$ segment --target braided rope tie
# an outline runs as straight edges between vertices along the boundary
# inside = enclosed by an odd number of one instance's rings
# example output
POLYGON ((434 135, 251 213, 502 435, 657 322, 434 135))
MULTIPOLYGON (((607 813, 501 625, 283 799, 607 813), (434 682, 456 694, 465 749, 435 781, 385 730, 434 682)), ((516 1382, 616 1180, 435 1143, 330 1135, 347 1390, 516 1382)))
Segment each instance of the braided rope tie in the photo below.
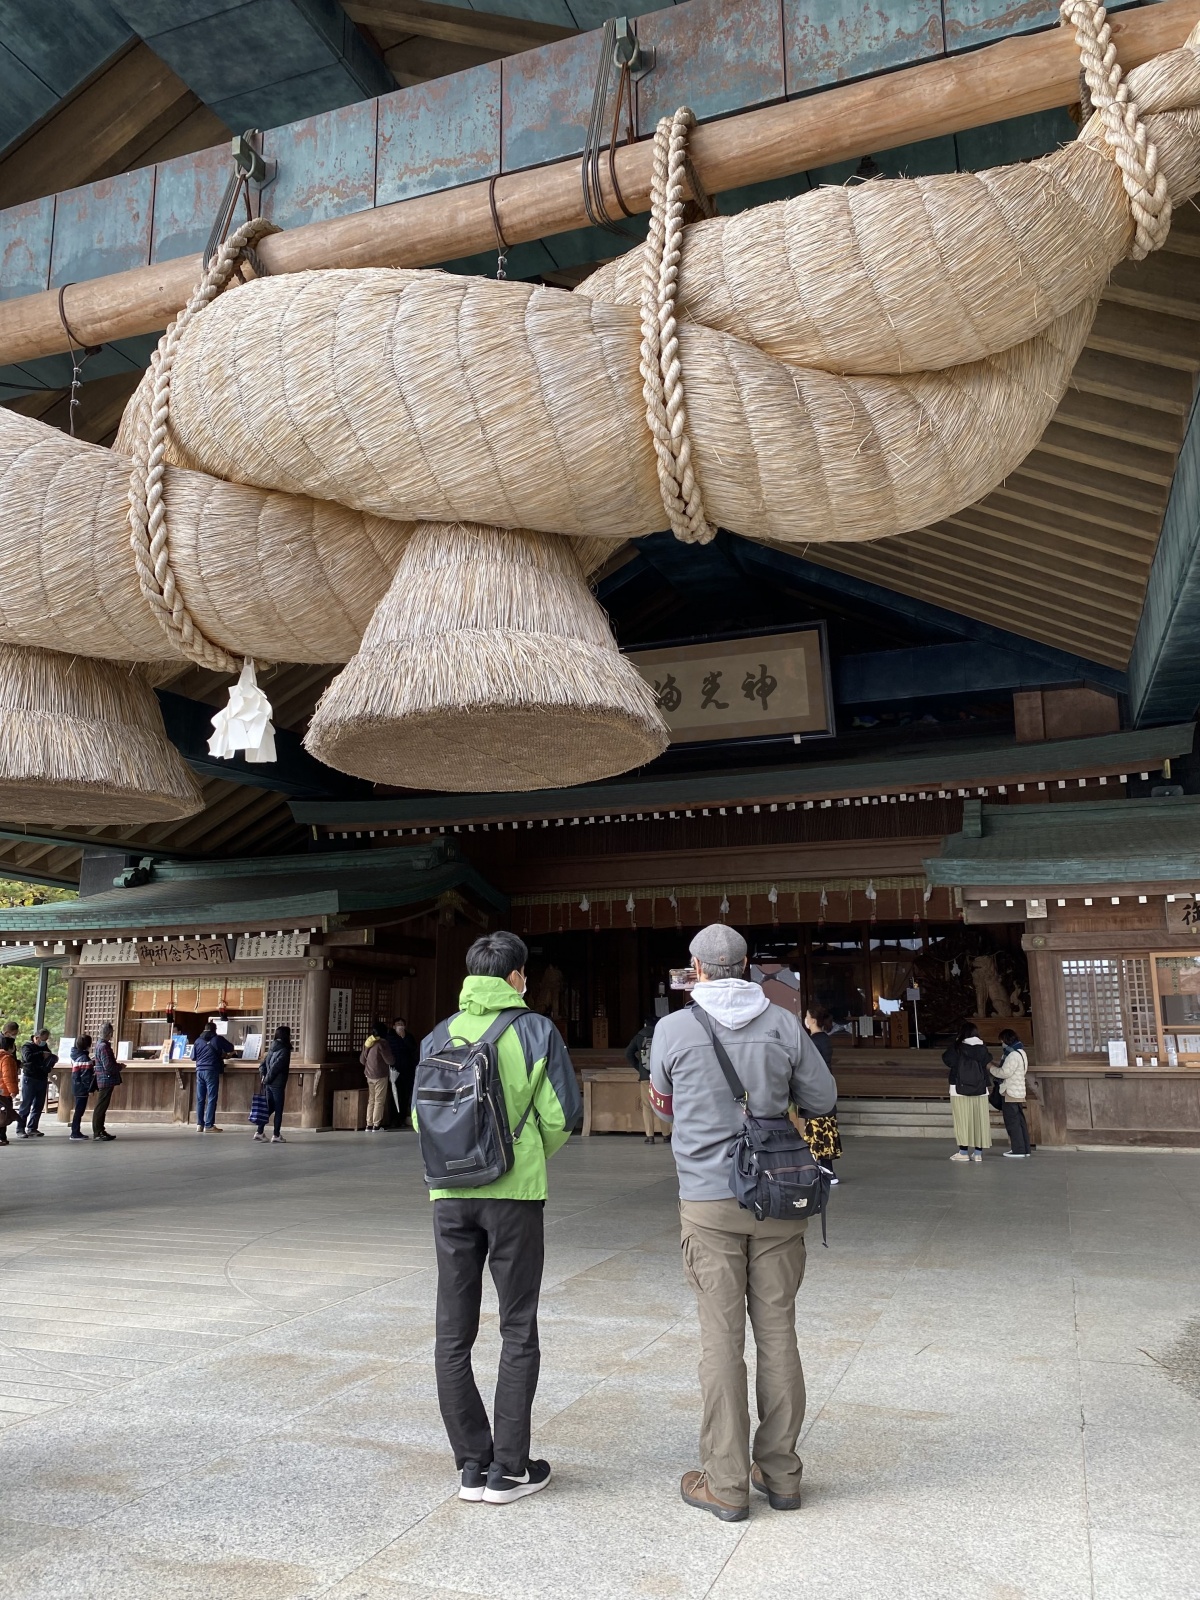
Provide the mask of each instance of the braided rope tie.
POLYGON ((1075 28, 1087 90, 1096 113, 1101 116, 1105 140, 1113 151, 1130 205, 1135 231, 1130 257, 1138 261, 1162 246, 1171 228, 1171 206, 1166 179, 1159 169, 1157 150, 1149 136, 1119 64, 1104 5, 1091 0, 1061 0, 1061 16, 1075 28))
POLYGON ((163 486, 173 364, 181 336, 192 321, 228 286, 240 261, 246 258, 258 273, 262 268, 253 248, 260 238, 279 231, 276 225, 258 217, 242 224, 222 243, 179 317, 165 332, 151 360, 154 382, 150 399, 138 420, 133 441, 129 499, 130 544, 133 550, 140 588, 173 646, 189 660, 214 672, 240 672, 243 663, 207 638, 191 614, 178 587, 170 556, 169 528, 163 486))
POLYGON ((686 205, 690 197, 707 216, 713 209, 695 175, 688 154, 688 140, 696 121, 690 109, 682 108, 660 122, 655 136, 650 228, 645 247, 641 313, 642 340, 640 365, 647 418, 654 446, 660 491, 673 533, 684 543, 710 543, 716 531, 706 517, 701 489, 693 470, 676 315, 676 304, 686 205))

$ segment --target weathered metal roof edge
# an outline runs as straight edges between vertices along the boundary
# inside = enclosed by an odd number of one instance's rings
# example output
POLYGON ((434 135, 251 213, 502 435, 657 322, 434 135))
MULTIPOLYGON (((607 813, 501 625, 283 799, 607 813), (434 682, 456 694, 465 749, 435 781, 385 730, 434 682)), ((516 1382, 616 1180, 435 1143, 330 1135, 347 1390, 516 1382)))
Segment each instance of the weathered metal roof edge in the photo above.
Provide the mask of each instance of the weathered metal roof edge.
POLYGON ((1191 752, 1195 728, 1187 724, 1045 743, 992 745, 972 751, 945 747, 887 760, 838 762, 677 778, 648 779, 531 793, 455 795, 348 802, 328 801, 290 802, 296 822, 359 832, 398 826, 440 826, 489 821, 765 803, 927 787, 1041 780, 1053 776, 1075 776, 1127 766, 1132 770, 1191 752))

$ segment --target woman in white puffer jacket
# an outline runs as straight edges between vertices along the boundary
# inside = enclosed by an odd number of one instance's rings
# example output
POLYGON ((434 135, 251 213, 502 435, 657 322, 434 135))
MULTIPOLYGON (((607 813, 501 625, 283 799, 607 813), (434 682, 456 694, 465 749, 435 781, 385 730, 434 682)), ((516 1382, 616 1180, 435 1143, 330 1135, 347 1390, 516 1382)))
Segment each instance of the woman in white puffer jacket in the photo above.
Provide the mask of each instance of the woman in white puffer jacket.
POLYGON ((1003 1118, 1010 1140, 1011 1148, 1004 1156, 1012 1158, 1026 1158, 1032 1151, 1024 1109, 1026 1097, 1026 1077, 1029 1064, 1027 1054, 1018 1035, 1011 1029, 1003 1029, 999 1036, 1004 1052, 1001 1061, 991 1069, 993 1077, 998 1081, 1003 1099, 1003 1118))

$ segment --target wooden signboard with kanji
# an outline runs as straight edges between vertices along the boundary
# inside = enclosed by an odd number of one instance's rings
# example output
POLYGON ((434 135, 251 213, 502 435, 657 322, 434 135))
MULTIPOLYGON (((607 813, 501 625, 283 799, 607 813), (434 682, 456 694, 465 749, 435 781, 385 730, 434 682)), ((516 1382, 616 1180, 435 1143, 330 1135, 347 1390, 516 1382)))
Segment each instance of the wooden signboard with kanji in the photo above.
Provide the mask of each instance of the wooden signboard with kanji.
POLYGON ((831 734, 834 730, 824 626, 819 625, 777 634, 642 651, 629 656, 653 689, 675 744, 787 734, 831 734))

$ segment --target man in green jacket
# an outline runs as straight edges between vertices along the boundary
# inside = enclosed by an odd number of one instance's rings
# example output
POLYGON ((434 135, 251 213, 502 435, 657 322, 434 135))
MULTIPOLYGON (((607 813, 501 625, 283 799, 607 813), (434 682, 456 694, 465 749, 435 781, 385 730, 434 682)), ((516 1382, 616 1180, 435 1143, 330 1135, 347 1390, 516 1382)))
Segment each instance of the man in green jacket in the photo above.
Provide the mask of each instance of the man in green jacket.
POLYGON ((537 1313, 544 1258, 544 1205, 547 1193, 546 1159, 566 1143, 582 1112, 579 1089, 565 1044, 551 1021, 524 1006, 526 945, 511 932, 496 932, 478 939, 468 951, 459 1014, 439 1024, 422 1043, 421 1057, 431 1056, 450 1044, 479 1040, 502 1010, 519 1009, 520 1013, 498 1038, 497 1053, 509 1124, 515 1130, 533 1106, 514 1148, 514 1166, 496 1182, 478 1188, 433 1190, 434 1230, 438 1269, 435 1362, 440 1408, 461 1477, 460 1499, 502 1504, 539 1491, 550 1479, 547 1462, 530 1458, 531 1413, 540 1367, 537 1313), (494 1433, 474 1378, 471 1354, 478 1332, 485 1261, 497 1289, 502 1344, 494 1406, 494 1433))

